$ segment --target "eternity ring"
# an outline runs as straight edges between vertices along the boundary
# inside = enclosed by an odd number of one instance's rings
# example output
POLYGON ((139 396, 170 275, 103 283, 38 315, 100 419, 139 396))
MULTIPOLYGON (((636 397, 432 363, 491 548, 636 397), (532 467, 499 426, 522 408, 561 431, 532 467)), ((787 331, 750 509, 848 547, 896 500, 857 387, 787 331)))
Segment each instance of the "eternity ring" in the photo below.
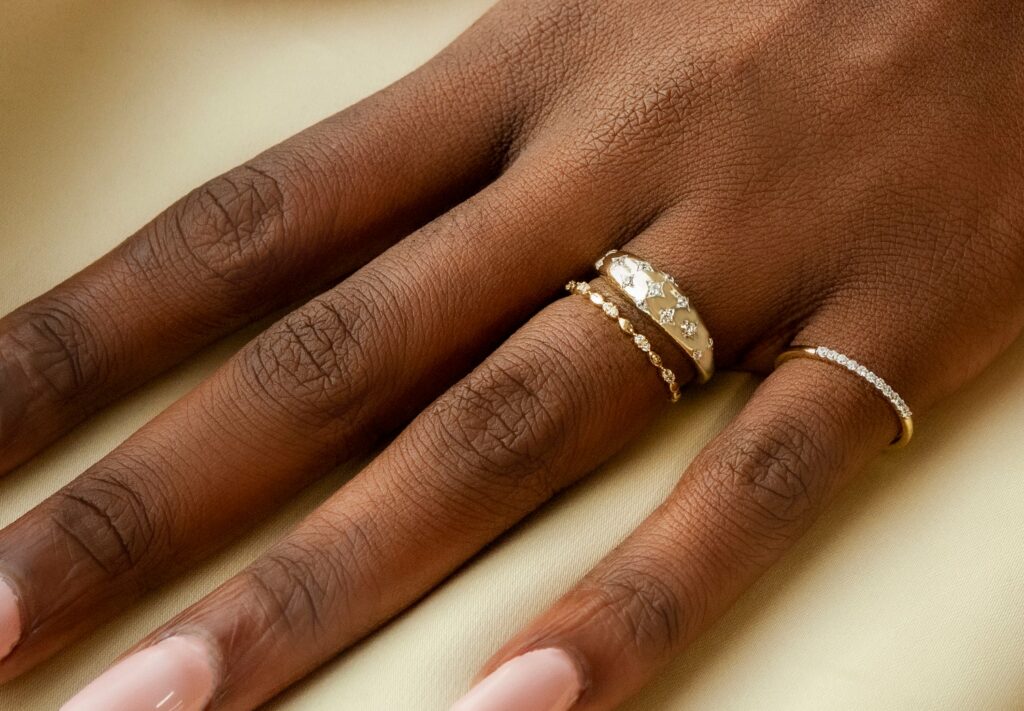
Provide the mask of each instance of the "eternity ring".
POLYGON ((613 249, 595 263, 597 270, 644 313, 684 351, 694 363, 701 383, 707 382, 714 372, 713 339, 687 296, 680 291, 673 277, 652 267, 649 262, 629 253, 613 249))
POLYGON ((636 331, 631 321, 620 315, 618 307, 601 294, 591 289, 590 285, 585 282, 570 281, 566 285, 566 290, 570 292, 584 297, 590 302, 601 309, 608 318, 616 321, 621 331, 628 336, 636 347, 647 356, 648 360, 658 371, 668 388, 671 402, 676 403, 680 397, 680 391, 675 373, 664 365, 662 358, 653 350, 649 341, 646 337, 636 331))
POLYGON ((891 446, 898 447, 906 446, 913 434, 913 422, 911 410, 901 396, 882 378, 855 360, 830 348, 824 347, 795 346, 783 352, 776 358, 775 366, 796 358, 809 358, 829 362, 844 368, 865 380, 887 400, 896 412, 900 422, 900 434, 892 441, 891 446))

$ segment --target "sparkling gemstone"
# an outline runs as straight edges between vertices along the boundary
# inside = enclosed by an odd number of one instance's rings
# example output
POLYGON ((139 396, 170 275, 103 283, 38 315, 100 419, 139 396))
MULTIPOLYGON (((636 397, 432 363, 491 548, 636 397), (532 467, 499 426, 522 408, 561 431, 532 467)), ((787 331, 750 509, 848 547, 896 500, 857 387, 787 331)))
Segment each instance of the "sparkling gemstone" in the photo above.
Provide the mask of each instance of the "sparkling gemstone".
POLYGON ((675 314, 675 308, 664 308, 659 311, 659 322, 662 324, 668 324, 672 322, 674 318, 675 314))
POLYGON ((664 286, 663 282, 656 281, 652 281, 648 282, 647 291, 647 298, 664 296, 664 292, 663 288, 664 286))
POLYGON ((649 313, 649 308, 648 308, 644 299, 638 299, 635 303, 638 309, 639 309, 645 313, 649 313))
POLYGON ((616 305, 608 302, 605 302, 602 308, 605 314, 613 318, 617 318, 619 313, 616 305))
POLYGON ((649 351, 651 346, 647 338, 640 334, 636 334, 633 339, 636 346, 641 350, 645 352, 649 351))
POLYGON ((862 377, 866 377, 868 374, 868 370, 862 365, 861 365, 856 368, 856 373, 862 377))
POLYGON ((666 277, 666 280, 675 286, 676 285, 677 285, 676 279, 672 276, 670 275, 666 277))
POLYGON ((634 274, 628 274, 621 279, 621 285, 627 289, 633 286, 634 282, 634 274))
POLYGON ((689 320, 685 320, 680 326, 681 329, 685 337, 692 338, 696 335, 697 331, 697 326, 694 322, 689 320))
POLYGON ((652 267, 649 262, 643 261, 637 261, 637 268, 643 271, 649 272, 652 271, 652 267))
POLYGON ((597 293, 591 293, 589 297, 592 303, 601 307, 604 303, 604 299, 602 295, 597 293))
POLYGON ((676 306, 678 309, 689 310, 690 308, 690 303, 688 297, 682 295, 678 295, 676 301, 676 306))
POLYGON ((663 369, 661 372, 662 377, 666 383, 674 383, 676 380, 675 374, 671 371, 667 369, 663 369))
POLYGON ((702 359, 704 355, 702 350, 695 350, 692 354, 694 359, 698 360, 698 361, 702 359))

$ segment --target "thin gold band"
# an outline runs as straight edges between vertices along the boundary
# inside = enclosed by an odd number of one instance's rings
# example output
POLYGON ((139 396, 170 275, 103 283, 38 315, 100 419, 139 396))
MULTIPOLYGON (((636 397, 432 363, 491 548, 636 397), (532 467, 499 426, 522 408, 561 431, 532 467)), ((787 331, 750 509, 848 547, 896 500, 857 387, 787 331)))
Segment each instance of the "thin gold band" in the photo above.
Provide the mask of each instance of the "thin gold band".
POLYGON ((676 343, 693 362, 701 383, 707 382, 714 373, 713 341, 706 327, 687 296, 681 292, 672 276, 654 268, 644 259, 620 250, 612 250, 603 256, 595 265, 600 274, 616 288, 622 295, 633 303, 676 343))
POLYGON ((787 361, 798 358, 806 358, 828 362, 844 368, 865 380, 889 402, 900 422, 900 433, 891 443, 891 447, 904 447, 911 440, 914 429, 912 413, 909 407, 900 395, 882 378, 855 360, 828 347, 795 346, 779 354, 775 362, 776 367, 787 361))
POLYGON ((670 401, 674 403, 680 399, 680 391, 675 373, 664 365, 662 359, 652 348, 650 343, 646 337, 636 331, 631 321, 621 316, 618 307, 599 292, 595 291, 585 282, 570 281, 566 285, 566 290, 574 294, 580 295, 599 308, 609 318, 616 321, 621 331, 627 335, 638 349, 646 355, 650 363, 657 368, 670 393, 670 401))

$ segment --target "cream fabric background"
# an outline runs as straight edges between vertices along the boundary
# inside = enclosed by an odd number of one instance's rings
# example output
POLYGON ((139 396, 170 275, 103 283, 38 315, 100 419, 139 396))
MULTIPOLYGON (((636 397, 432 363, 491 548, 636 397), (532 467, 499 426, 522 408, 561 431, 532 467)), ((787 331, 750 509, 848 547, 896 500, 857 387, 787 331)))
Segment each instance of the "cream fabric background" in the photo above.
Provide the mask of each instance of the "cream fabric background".
MULTIPOLYGON (((8 0, 0 33, 0 310, 5 313, 98 257, 186 189, 404 74, 439 49, 486 8, 486 0, 381 0, 317 1, 38 2, 8 0)), ((1020 341, 974 385, 920 421, 919 436, 909 450, 881 457, 845 494, 791 554, 756 586, 720 624, 629 707, 634 710, 1022 709, 1024 608, 1024 341, 1020 341)), ((755 385, 749 377, 726 374, 673 410, 647 437, 589 481, 540 513, 407 614, 274 704, 279 710, 445 710, 490 651, 570 585, 661 500, 697 449, 740 407, 755 385)), ((200 570, 157 593, 90 638, 0 692, 1 710, 54 709, 143 632, 199 597, 252 558, 327 494, 344 473, 338 473, 200 570)), ((206 374, 244 341, 245 333, 219 345, 100 415, 0 483, 0 523, 8 523, 91 463, 206 374)))

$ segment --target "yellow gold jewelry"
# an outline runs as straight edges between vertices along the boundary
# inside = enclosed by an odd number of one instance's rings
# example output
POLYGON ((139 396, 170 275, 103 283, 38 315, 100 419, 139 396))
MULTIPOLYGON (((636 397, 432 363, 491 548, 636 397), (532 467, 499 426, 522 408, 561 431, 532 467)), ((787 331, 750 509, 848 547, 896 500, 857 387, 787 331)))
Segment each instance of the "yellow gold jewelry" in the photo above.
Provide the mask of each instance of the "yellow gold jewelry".
POLYGON ((701 383, 707 382, 714 373, 713 340, 689 299, 679 290, 673 277, 652 267, 649 262, 629 253, 618 250, 611 250, 595 264, 598 271, 677 343, 694 363, 701 383))
POLYGON ((649 362, 657 368, 670 393, 670 400, 674 403, 680 399, 680 391, 675 374, 672 370, 664 366, 662 358, 654 352, 648 339, 636 331, 631 321, 621 316, 618 307, 599 292, 593 290, 587 282, 569 281, 565 288, 571 293, 580 295, 599 308, 609 318, 616 321, 621 331, 631 338, 634 345, 647 356, 649 362))
POLYGON ((826 361, 842 367, 864 379, 888 401, 895 411, 900 421, 900 433, 890 446, 903 447, 910 441, 913 434, 913 422, 911 410, 901 396, 882 378, 855 360, 827 347, 795 346, 779 354, 775 362, 776 367, 789 360, 797 358, 807 358, 826 361))

